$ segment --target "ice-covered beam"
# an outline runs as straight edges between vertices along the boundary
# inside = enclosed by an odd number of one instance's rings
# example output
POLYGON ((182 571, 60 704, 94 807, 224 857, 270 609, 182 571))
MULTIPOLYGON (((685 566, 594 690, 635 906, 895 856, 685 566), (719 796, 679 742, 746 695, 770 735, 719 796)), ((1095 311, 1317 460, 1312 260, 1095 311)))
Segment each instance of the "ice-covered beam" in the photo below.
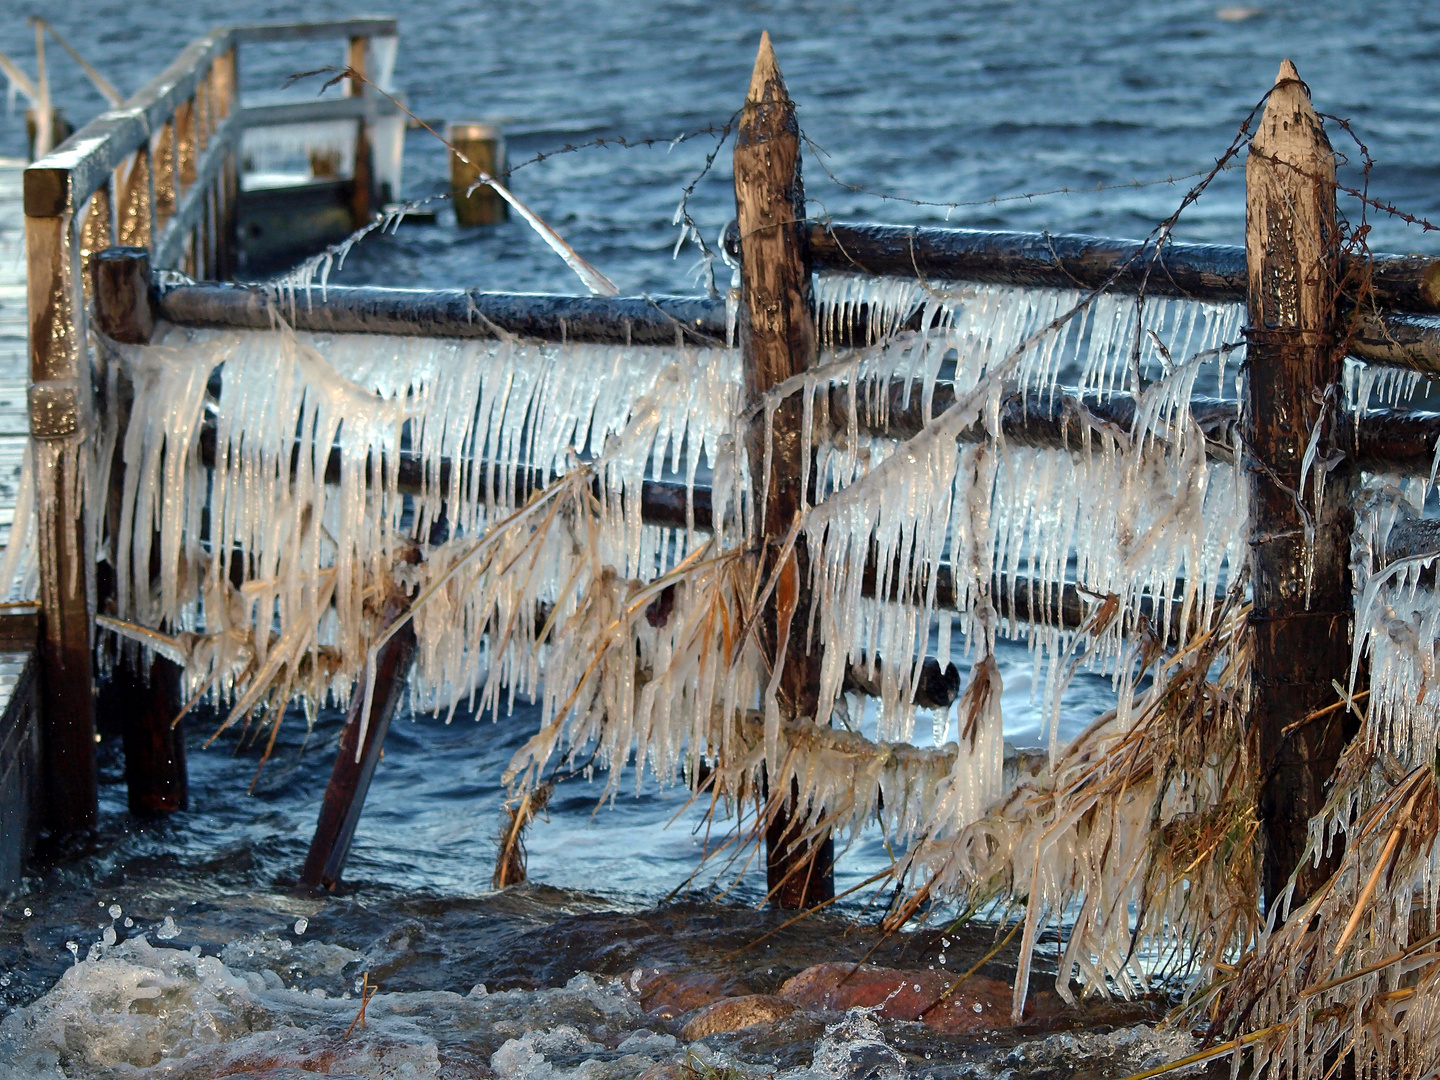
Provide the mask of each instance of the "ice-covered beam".
POLYGON ((1440 520, 1432 519, 1398 520, 1388 534, 1381 563, 1387 565, 1401 559, 1440 553, 1440 520))
POLYGON ((1408 313, 1389 313, 1379 315, 1372 311, 1363 315, 1350 342, 1350 353, 1366 362, 1402 367, 1432 376, 1440 376, 1440 316, 1408 313))
POLYGON ((648 296, 618 298, 515 293, 495 293, 461 289, 423 290, 344 286, 316 287, 281 296, 273 287, 226 283, 197 283, 155 288, 152 292, 157 317, 182 326, 271 329, 276 315, 297 330, 328 333, 374 333, 454 338, 517 338, 635 345, 723 344, 726 336, 725 303, 701 297, 648 296))
MULTIPOLYGON (((681 482, 665 480, 645 480, 642 487, 642 518, 648 524, 684 529, 687 524, 687 487, 681 482)), ((402 452, 398 468, 398 489, 405 494, 420 494, 423 486, 424 464, 421 458, 408 452, 402 452)), ((523 500, 553 478, 536 469, 521 467, 515 470, 514 490, 517 498, 523 500)), ((694 524, 698 530, 709 531, 711 524, 711 493, 708 487, 697 485, 693 491, 694 524)), ((214 467, 216 451, 216 429, 213 419, 207 418, 201 428, 198 441, 201 461, 207 467, 214 467)), ((342 464, 339 447, 333 448, 327 461, 325 480, 332 485, 340 482, 342 464)), ((449 487, 452 461, 443 460, 440 467, 436 485, 441 491, 449 487)), ((483 470, 492 467, 482 462, 479 467, 483 470)), ((298 459, 292 457, 292 472, 298 459)))
MULTIPOLYGON (((1005 439, 1019 445, 1056 448, 1081 446, 1086 426, 1097 426, 1125 437, 1132 429, 1135 416, 1134 396, 1124 393, 1102 395, 1060 387, 1051 392, 1007 395, 1000 407, 1000 423, 1005 439)), ((860 429, 868 434, 908 439, 922 430, 924 418, 921 385, 897 379, 890 384, 884 412, 866 405, 862 396, 857 410, 860 429)), ((1192 415, 1204 432, 1210 457, 1231 461, 1235 427, 1239 420, 1237 402, 1197 397, 1191 404, 1192 415)), ((837 432, 845 429, 849 390, 843 385, 830 390, 830 415, 837 432)), ((932 398, 931 414, 937 416, 955 402, 953 383, 936 381, 932 398)), ((961 434, 962 442, 979 442, 988 437, 982 421, 961 434)))
MULTIPOLYGON (((1095 236, 812 221, 806 229, 812 260, 818 270, 1002 283, 1063 288, 1095 288, 1119 271, 1113 289, 1133 292, 1143 284, 1147 293, 1217 301, 1246 299, 1246 254, 1243 246, 1169 242, 1157 258, 1153 246, 1143 246, 1141 241, 1095 236)), ((1375 254, 1369 275, 1377 307, 1405 312, 1440 313, 1440 257, 1375 254)))
POLYGON ((859 273, 1062 288, 1095 288, 1120 272, 1112 287, 1119 291, 1135 291, 1141 287, 1154 295, 1191 296, 1208 300, 1243 300, 1247 283, 1244 247, 1174 243, 1167 244, 1160 252, 1135 240, 1078 235, 827 222, 809 222, 806 234, 816 268, 838 273, 859 273))
MULTIPOLYGON (((347 286, 316 287, 280 296, 274 287, 231 283, 198 282, 154 287, 151 294, 152 317, 183 326, 270 329, 277 314, 296 329, 328 333, 378 333, 437 337, 494 338, 510 335, 529 339, 638 345, 723 344, 727 339, 725 301, 699 296, 600 297, 488 292, 459 289, 424 290, 347 286)), ((1390 312, 1365 316, 1349 350, 1357 359, 1440 375, 1440 317, 1390 312)), ((836 345, 864 344, 870 340, 863 310, 836 345)), ((1042 267, 1019 275, 1024 284, 1054 285, 1042 267)), ((1190 280, 1166 259, 1167 282, 1190 280)), ((955 271, 989 281, 998 275, 958 266, 955 271)), ((920 329, 917 310, 908 329, 920 329)), ((1218 297, 1216 293, 1196 293, 1209 300, 1218 297)))

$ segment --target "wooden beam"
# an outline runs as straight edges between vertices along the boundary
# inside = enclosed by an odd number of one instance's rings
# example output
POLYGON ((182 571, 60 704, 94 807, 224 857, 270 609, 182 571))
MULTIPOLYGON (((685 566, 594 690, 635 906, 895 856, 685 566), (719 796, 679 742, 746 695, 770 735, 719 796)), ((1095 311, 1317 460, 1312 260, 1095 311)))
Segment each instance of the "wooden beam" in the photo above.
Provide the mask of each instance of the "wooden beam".
POLYGON ((188 808, 188 785, 183 726, 174 723, 182 708, 181 668, 172 661, 156 655, 146 671, 136 670, 136 657, 120 655, 99 699, 105 715, 119 718, 124 749, 128 804, 131 815, 143 818, 159 818, 188 808))
MULTIPOLYGON (((370 690, 373 703, 363 748, 358 755, 360 720, 367 688, 363 684, 356 686, 309 852, 299 879, 299 889, 309 892, 322 891, 333 892, 338 888, 358 820, 395 710, 404 694, 416 644, 413 626, 408 622, 381 647, 377 660, 375 680, 370 690)), ((391 625, 408 611, 409 597, 401 590, 395 588, 387 599, 384 614, 385 625, 391 625)))
POLYGON ((92 289, 96 326, 105 335, 115 341, 128 344, 148 344, 154 331, 155 317, 150 290, 150 254, 146 247, 110 247, 96 253, 91 260, 92 289))
MULTIPOLYGON (((762 34, 734 150, 734 179, 741 254, 743 303, 740 308, 740 335, 747 391, 751 401, 816 362, 818 343, 811 292, 811 271, 803 240, 805 210, 797 119, 767 33, 762 34)), ((781 582, 762 620, 762 640, 773 662, 784 663, 777 693, 783 718, 816 717, 820 650, 806 648, 805 633, 809 623, 809 555, 802 540, 784 565, 778 567, 779 547, 803 505, 806 484, 802 471, 800 400, 791 398, 774 412, 770 473, 756 477, 767 493, 762 515, 765 546, 764 573, 779 573, 781 582)), ((830 837, 799 843, 793 834, 805 815, 794 804, 799 787, 795 787, 767 829, 767 878, 773 903, 780 908, 805 908, 833 896, 833 842, 830 837)), ((758 467, 765 459, 767 437, 763 412, 749 432, 750 460, 758 467)))
POLYGON ((1352 613, 1349 562, 1354 474, 1343 467, 1330 474, 1319 510, 1314 492, 1315 472, 1302 479, 1302 461, 1317 426, 1321 461, 1342 438, 1340 380, 1342 359, 1333 337, 1338 258, 1333 151, 1294 66, 1285 60, 1253 140, 1247 164, 1248 357, 1244 404, 1245 465, 1250 486, 1254 653, 1251 721, 1258 734, 1262 786, 1258 806, 1265 842, 1262 884, 1267 905, 1273 905, 1294 873, 1298 901, 1332 873, 1331 863, 1300 865, 1310 819, 1323 805, 1324 789, 1346 740, 1339 713, 1335 724, 1299 724, 1300 719, 1335 700, 1331 680, 1348 678, 1352 613))

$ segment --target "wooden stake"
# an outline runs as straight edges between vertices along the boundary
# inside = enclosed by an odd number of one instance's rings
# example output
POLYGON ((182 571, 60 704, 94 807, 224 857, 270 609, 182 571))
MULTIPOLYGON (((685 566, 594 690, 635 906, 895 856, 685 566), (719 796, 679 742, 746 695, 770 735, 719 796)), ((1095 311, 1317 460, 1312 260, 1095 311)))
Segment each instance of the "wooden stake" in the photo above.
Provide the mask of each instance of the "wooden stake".
MULTIPOLYGON (((767 33, 763 33, 735 145, 734 176, 741 254, 743 303, 740 309, 740 335, 748 391, 752 400, 816 362, 817 340, 811 292, 811 271, 803 238, 805 210, 797 120, 767 33)), ((819 649, 807 649, 803 635, 809 623, 809 560, 803 537, 781 572, 782 579, 763 621, 762 638, 771 657, 777 657, 788 634, 778 695, 783 715, 815 717, 819 680, 819 649), (787 621, 778 616, 781 607, 791 615, 787 621)), ((833 844, 829 836, 809 843, 792 843, 791 813, 804 810, 793 806, 794 791, 767 830, 767 875, 773 903, 782 908, 810 907, 833 895, 833 844)), ((794 397, 774 412, 772 462, 768 478, 756 478, 769 492, 763 512, 766 573, 774 572, 780 538, 786 536, 805 499, 801 443, 802 407, 794 397)), ((758 466, 765 458, 764 412, 749 432, 751 461, 758 466)))
MULTIPOLYGON (((1268 904, 1273 904, 1301 860, 1309 819, 1323 805, 1323 791, 1347 738, 1345 712, 1323 723, 1296 723, 1334 700, 1332 680, 1348 680, 1352 612, 1349 564, 1353 478, 1343 466, 1328 475, 1319 513, 1314 484, 1330 455, 1341 412, 1341 360, 1333 336, 1338 262, 1333 152, 1293 64, 1284 60, 1247 160, 1248 355, 1243 424, 1250 495, 1250 529, 1255 641, 1252 722, 1258 735, 1262 784, 1258 807, 1266 841, 1262 884, 1268 904), (1317 426, 1320 436, 1314 463, 1302 482, 1302 462, 1317 426)), ((1334 867, 1300 866, 1295 900, 1305 897, 1334 867)))
POLYGON ((102 715, 119 717, 122 732, 129 811, 135 817, 156 818, 188 809, 188 788, 183 725, 173 724, 182 707, 181 669, 172 661, 156 655, 145 678, 135 667, 135 659, 121 654, 100 696, 102 715))
MULTIPOLYGON (((372 692, 374 701, 364 747, 357 762, 360 719, 365 693, 364 685, 358 686, 351 702, 333 770, 324 797, 316 831, 298 883, 303 891, 333 891, 338 887, 358 819, 395 710, 404 692, 417 640, 411 624, 407 623, 380 649, 372 692)), ((403 591, 394 589, 388 599, 384 617, 387 627, 407 611, 410 601, 403 591)))
MULTIPOLYGON (((373 166, 367 119, 358 120, 353 173, 352 214, 355 227, 359 228, 369 223, 372 216, 373 166)), ((369 76, 368 63, 370 39, 364 35, 350 38, 348 53, 348 66, 363 76, 369 76)), ((364 97, 366 84, 360 79, 349 79, 346 86, 346 97, 364 97)))

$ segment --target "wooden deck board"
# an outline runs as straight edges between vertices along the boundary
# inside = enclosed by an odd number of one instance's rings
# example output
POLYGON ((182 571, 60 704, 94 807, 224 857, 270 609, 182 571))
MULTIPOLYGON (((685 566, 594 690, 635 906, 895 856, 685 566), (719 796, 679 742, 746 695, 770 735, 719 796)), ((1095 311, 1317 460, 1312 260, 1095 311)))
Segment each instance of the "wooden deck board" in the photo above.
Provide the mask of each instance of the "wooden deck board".
POLYGON ((22 196, 24 162, 16 159, 0 159, 0 545, 8 544, 24 450, 28 437, 27 395, 28 377, 28 325, 25 271, 23 201, 22 196))

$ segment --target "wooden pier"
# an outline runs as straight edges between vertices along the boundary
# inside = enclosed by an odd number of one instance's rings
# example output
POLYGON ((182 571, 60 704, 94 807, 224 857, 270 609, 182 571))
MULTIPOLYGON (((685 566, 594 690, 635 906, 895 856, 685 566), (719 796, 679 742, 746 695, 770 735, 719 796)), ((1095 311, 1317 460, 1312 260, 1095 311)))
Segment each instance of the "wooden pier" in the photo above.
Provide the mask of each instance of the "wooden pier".
MULTIPOLYGON (((1268 642, 1257 654, 1256 724, 1276 770, 1265 795, 1270 893, 1295 869, 1303 822, 1313 811, 1335 746, 1281 752, 1282 735, 1344 675, 1351 612, 1343 550, 1344 514, 1326 519, 1315 613, 1296 600, 1295 441, 1314 404, 1338 394, 1334 341, 1343 298, 1308 297, 1303 321, 1270 303, 1279 281, 1335 281, 1348 264, 1325 243, 1278 246, 1258 224, 1293 213, 1305 191, 1284 189, 1252 155, 1247 246, 1147 244, 1115 239, 805 221, 794 109, 767 38, 761 45, 735 151, 738 234, 727 243, 742 265, 738 342, 752 401, 814 365, 820 341, 809 284, 814 271, 1075 288, 1250 303, 1250 377, 1243 426, 1233 403, 1196 406, 1210 455, 1245 466, 1252 488, 1251 535, 1259 555, 1256 607, 1268 642), (1296 634, 1324 619, 1326 654, 1305 672, 1295 670, 1296 634), (1304 684, 1304 702, 1283 705, 1281 688, 1304 684)), ((271 325, 266 290, 225 281, 235 265, 235 142, 247 114, 234 97, 235 50, 242 42, 329 35, 349 39, 352 57, 367 35, 394 31, 385 19, 315 26, 225 29, 195 44, 123 109, 105 114, 24 175, 30 271, 29 430, 38 445, 78 447, 94 430, 93 406, 84 391, 83 330, 90 315, 114 339, 143 342, 154 322, 257 330, 271 325), (92 310, 72 303, 91 286, 92 262, 124 287, 94 289, 92 310), (156 271, 184 269, 199 282, 175 284, 156 271), (81 210, 88 210, 86 257, 78 257, 81 210)), ((329 288, 290 305, 297 329, 340 334, 375 333, 668 345, 721 344, 728 335, 725 301, 699 297, 587 298, 445 291, 329 288)), ((95 815, 90 668, 91 619, 101 599, 73 568, 94 560, 78 520, 59 523, 50 543, 78 558, 60 560, 41 588, 44 671, 61 675, 44 685, 47 799, 55 829, 86 828, 95 815)), ((814 713, 819 660, 789 640, 790 627, 806 625, 808 551, 784 543, 813 478, 801 475, 801 406, 793 397, 774 411, 774 452, 762 531, 763 560, 781 582, 760 619, 765 658, 775 666, 785 722, 814 713)), ((1355 358, 1424 373, 1440 371, 1440 259, 1380 256, 1370 263, 1373 305, 1346 344, 1355 358)), ((1322 436, 1354 472, 1369 466, 1428 473, 1440 414, 1374 412, 1356 417, 1331 410, 1322 436)), ((828 843, 821 828, 793 852, 785 821, 800 810, 776 791, 769 884, 781 904, 805 907, 830 896, 828 843)), ((365 785, 354 769, 337 769, 337 800, 327 799, 327 842, 316 841, 307 881, 335 885, 365 785)), ((1067 446, 1070 413, 1007 402, 997 418, 1007 436, 1028 445, 1067 446)), ((1024 588, 1000 589, 1003 618, 1079 625, 1082 605, 1059 584, 1045 604, 1024 588)), ((654 524, 708 523, 709 491, 698 488, 693 508, 658 480, 645 483, 644 514, 654 524)), ((1135 400, 1117 393, 1082 405, 1121 427, 1134 422, 1135 400)), ((1332 199, 1279 230, 1288 234, 1333 233, 1332 199)), ((923 419, 899 398, 876 432, 909 438, 923 419)), ((42 497, 63 506, 65 456, 38 472, 42 497)), ((1299 82, 1283 72, 1270 106, 1306 113, 1299 82)), ((377 103, 363 95, 337 101, 326 115, 367 117, 377 103)), ((862 312, 833 345, 865 344, 868 314, 862 312)), ((1315 146, 1264 148, 1260 152, 1325 156, 1315 146)), ((956 396, 953 385, 936 387, 937 412, 956 396)), ((417 463, 400 461, 401 482, 415 483, 417 463)), ((949 567, 936 565, 942 607, 949 567)), ((979 427, 960 433, 961 442, 987 438, 979 427)), ((526 491, 552 478, 526 473, 526 491)))
MULTIPOLYGON (((34 654, 38 631, 38 606, 0 609, 0 898, 15 889, 43 818, 40 722, 38 711, 38 665, 34 654)), ((0 158, 0 545, 8 548, 28 430, 26 395, 28 377, 23 195, 23 161, 0 158)))

